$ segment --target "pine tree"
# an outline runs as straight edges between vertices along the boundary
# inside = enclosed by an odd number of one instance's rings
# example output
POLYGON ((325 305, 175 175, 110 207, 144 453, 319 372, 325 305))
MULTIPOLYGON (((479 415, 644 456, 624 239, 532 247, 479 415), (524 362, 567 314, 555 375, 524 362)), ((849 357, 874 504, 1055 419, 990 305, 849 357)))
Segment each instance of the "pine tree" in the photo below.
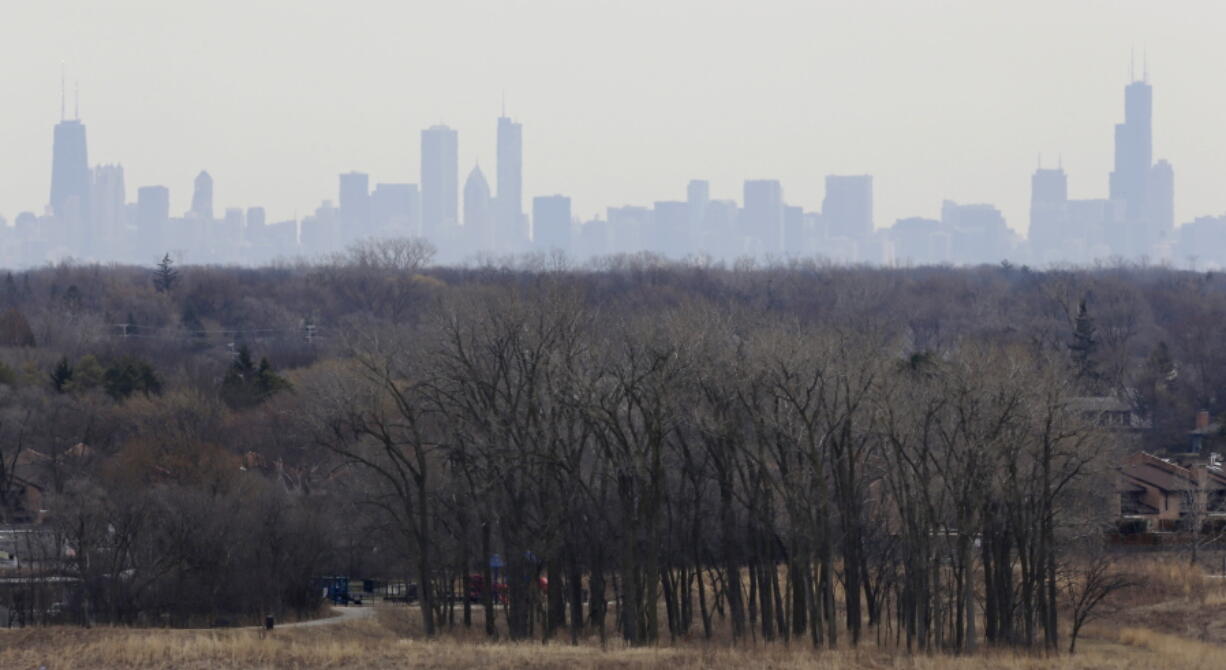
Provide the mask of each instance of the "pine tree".
POLYGON ((153 282, 156 290, 160 293, 168 293, 173 289, 179 278, 177 270, 173 267, 174 263, 167 252, 157 265, 153 274, 153 282))
POLYGON ((53 388, 60 393, 64 393, 67 387, 72 380, 74 371, 66 357, 62 357, 50 373, 50 378, 53 388))
POLYGON ((1096 384, 1100 378, 1095 358, 1097 353, 1098 343, 1095 322, 1088 312, 1087 301, 1083 298, 1079 304, 1078 314, 1074 326, 1073 339, 1069 346, 1072 359, 1078 381, 1089 384, 1096 384))
POLYGON ((244 344, 239 347, 235 359, 223 380, 220 394, 223 401, 233 409, 243 409, 256 406, 269 396, 290 386, 288 381, 276 374, 267 358, 262 358, 257 366, 254 362, 248 347, 244 344))

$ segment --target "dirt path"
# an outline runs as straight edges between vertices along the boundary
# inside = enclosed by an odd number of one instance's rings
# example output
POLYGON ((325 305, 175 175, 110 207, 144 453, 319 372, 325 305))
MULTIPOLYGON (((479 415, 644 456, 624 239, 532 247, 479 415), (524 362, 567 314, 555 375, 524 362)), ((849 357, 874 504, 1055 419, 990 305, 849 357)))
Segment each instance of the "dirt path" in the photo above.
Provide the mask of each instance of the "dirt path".
POLYGON ((332 625, 372 617, 376 611, 372 605, 363 607, 332 607, 331 611, 337 615, 318 619, 286 624, 276 624, 275 629, 309 627, 332 625))

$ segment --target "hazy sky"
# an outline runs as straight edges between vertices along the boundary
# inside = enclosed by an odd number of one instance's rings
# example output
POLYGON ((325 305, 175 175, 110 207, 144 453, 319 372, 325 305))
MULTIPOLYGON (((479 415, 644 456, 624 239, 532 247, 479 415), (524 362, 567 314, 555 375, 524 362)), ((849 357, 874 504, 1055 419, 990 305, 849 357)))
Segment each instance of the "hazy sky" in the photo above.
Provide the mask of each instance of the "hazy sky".
POLYGON ((524 124, 525 196, 560 193, 573 197, 575 215, 589 218, 607 206, 683 198, 687 179, 710 179, 713 197, 737 198, 745 178, 780 178, 788 202, 818 210, 826 173, 870 173, 874 176, 877 226, 907 215, 938 216, 941 199, 998 204, 1014 228, 1026 229, 1030 176, 1040 152, 1050 166, 1062 153, 1072 197, 1105 197, 1112 158, 1112 125, 1121 120, 1130 49, 1147 53, 1155 97, 1155 154, 1174 163, 1177 223, 1226 210, 1226 43, 1222 39, 1226 5, 1219 0, 1146 2, 1130 0, 619 0, 432 0, 402 1, 144 0, 3 2, 0 60, 0 216, 42 209, 48 199, 52 127, 59 117, 60 61, 67 62, 71 113, 73 80, 79 81, 91 163, 122 163, 131 200, 139 185, 169 185, 174 214, 187 210, 194 173, 205 168, 215 177, 216 207, 265 205, 271 221, 304 215, 337 193, 337 173, 360 169, 374 182, 418 181, 420 129, 441 121, 459 130, 461 181, 477 159, 494 185, 496 119, 504 89, 509 113, 524 124))

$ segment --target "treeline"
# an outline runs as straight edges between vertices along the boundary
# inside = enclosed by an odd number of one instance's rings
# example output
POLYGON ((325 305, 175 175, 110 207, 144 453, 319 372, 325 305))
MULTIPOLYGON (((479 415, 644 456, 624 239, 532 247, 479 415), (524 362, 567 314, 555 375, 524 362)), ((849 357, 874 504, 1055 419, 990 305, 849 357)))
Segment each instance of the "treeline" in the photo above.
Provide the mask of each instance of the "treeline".
MULTIPOLYGON (((403 536, 423 589, 423 624, 428 635, 452 615, 446 595, 489 566, 485 558, 496 552, 506 559, 506 631, 512 639, 614 630, 631 645, 729 630, 734 639, 805 640, 835 646, 844 633, 854 645, 867 633, 913 649, 972 649, 980 637, 997 644, 1055 646, 1060 638, 1059 563, 1071 538, 1101 536, 1113 488, 1093 479, 1109 442, 1070 401, 1080 393, 1068 355, 969 339, 944 351, 915 351, 886 328, 806 323, 784 316, 703 304, 640 313, 617 300, 595 306, 568 282, 545 278, 531 291, 491 288, 443 304, 417 327, 376 327, 354 338, 346 367, 312 383, 325 388, 310 416, 325 445, 368 477, 364 491, 403 536)), ((493 591, 484 589, 485 622, 497 620, 493 591)))
POLYGON ((1072 400, 1087 395, 1116 395, 1153 422, 1141 437, 1155 449, 1178 443, 1197 408, 1218 412, 1226 357, 1215 344, 1226 310, 1226 281, 1215 275, 1127 267, 1039 272, 1017 267, 873 269, 797 264, 785 267, 673 265, 640 255, 575 270, 554 257, 458 268, 429 268, 430 249, 414 241, 362 246, 322 262, 266 268, 56 266, 0 279, 0 490, 7 522, 32 522, 49 534, 41 570, 67 578, 69 597, 9 589, 3 597, 33 620, 156 622, 180 625, 310 611, 320 602, 312 578, 333 573, 417 583, 426 631, 483 621, 490 634, 516 638, 615 634, 634 644, 701 636, 840 644, 869 638, 914 649, 970 649, 979 643, 1054 647, 1068 627, 1072 548, 1101 537, 1114 489, 1104 474, 1120 445, 1072 400), (505 559, 506 596, 479 588, 481 618, 460 594, 494 582, 489 557, 505 559))

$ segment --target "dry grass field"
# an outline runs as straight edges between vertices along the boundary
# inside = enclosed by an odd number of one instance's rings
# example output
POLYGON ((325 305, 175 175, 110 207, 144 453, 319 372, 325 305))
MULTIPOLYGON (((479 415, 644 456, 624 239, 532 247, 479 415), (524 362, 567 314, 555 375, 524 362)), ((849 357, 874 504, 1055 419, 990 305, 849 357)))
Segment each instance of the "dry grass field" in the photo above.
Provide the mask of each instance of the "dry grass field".
POLYGON ((221 668, 501 668, 576 669, 701 668, 745 670, 751 668, 801 669, 1022 669, 1055 668, 1073 670, 1129 668, 1138 670, 1178 668, 1226 669, 1226 581, 1209 577, 1173 561, 1151 559, 1134 565, 1148 586, 1132 593, 1110 616, 1088 628, 1075 656, 1040 657, 993 650, 963 658, 940 655, 911 657, 869 643, 856 650, 814 651, 804 644, 734 647, 688 642, 648 649, 627 649, 613 643, 603 650, 593 641, 576 646, 560 643, 495 644, 483 642, 478 631, 458 632, 427 643, 417 635, 416 610, 389 607, 368 618, 312 628, 282 628, 265 637, 255 630, 198 631, 107 628, 36 628, 0 632, 0 669, 132 668, 166 670, 221 668))

